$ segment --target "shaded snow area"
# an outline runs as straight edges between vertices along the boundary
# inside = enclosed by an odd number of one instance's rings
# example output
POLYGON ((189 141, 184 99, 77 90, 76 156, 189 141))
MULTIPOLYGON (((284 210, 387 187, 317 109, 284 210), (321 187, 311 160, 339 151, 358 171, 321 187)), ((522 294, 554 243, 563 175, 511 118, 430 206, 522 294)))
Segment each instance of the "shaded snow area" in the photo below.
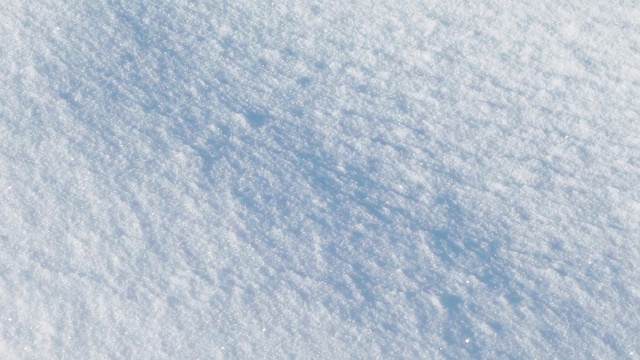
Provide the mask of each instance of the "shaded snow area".
POLYGON ((44 0, 4 0, 0 6, 0 359, 640 359, 640 6, 637 1, 394 1, 370 0, 338 1, 44 0))

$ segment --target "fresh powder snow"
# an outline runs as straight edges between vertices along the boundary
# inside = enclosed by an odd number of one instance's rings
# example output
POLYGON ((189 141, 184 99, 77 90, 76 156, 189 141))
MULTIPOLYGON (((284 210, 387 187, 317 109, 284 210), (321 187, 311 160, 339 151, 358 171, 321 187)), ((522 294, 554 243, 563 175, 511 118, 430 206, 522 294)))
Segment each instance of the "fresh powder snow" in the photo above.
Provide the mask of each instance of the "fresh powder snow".
POLYGON ((340 1, 44 0, 4 0, 0 5, 0 359, 640 359, 640 4, 636 1, 389 1, 367 0, 340 1))

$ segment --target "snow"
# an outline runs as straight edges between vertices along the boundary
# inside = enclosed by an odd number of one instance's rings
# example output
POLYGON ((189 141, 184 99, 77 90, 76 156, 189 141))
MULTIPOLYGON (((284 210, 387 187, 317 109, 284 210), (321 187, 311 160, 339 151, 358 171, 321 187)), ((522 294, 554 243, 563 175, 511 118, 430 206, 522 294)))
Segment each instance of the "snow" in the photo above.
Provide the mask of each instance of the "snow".
POLYGON ((635 2, 577 1, 468 2, 376 0, 265 3, 246 1, 10 0, 0 4, 0 351, 2 359, 84 358, 88 359, 355 358, 552 358, 637 359, 640 352, 640 243, 640 20, 640 7, 635 2))

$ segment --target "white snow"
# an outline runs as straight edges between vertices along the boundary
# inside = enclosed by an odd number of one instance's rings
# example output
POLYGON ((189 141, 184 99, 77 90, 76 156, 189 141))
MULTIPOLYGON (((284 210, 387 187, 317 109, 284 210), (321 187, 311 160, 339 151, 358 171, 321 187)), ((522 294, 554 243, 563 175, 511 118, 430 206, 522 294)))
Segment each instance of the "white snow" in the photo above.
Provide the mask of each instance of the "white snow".
POLYGON ((287 1, 11 0, 0 3, 0 359, 243 359, 484 358, 638 359, 640 346, 640 6, 635 1, 403 1, 287 1))

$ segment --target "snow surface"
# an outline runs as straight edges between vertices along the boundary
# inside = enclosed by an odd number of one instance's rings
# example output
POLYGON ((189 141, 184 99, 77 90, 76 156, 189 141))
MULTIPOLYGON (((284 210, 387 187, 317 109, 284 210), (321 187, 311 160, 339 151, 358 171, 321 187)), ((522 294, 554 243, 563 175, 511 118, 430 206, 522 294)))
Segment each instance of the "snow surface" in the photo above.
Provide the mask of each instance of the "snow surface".
POLYGON ((327 1, 55 0, 4 0, 0 5, 0 351, 1 359, 245 359, 484 358, 639 359, 640 348, 640 4, 636 1, 383 1, 379 0, 327 1))

